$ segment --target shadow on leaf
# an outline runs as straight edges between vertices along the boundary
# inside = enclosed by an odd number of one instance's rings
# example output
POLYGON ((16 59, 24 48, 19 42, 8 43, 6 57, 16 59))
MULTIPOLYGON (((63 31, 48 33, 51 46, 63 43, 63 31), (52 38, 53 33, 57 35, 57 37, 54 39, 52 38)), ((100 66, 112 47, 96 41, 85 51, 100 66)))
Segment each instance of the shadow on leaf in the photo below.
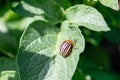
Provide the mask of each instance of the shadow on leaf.
POLYGON ((20 76, 22 80, 31 80, 35 79, 36 80, 36 79, 43 80, 47 73, 50 67, 50 64, 53 58, 52 57, 48 57, 44 55, 42 55, 38 53, 31 52, 23 51, 21 55, 20 52, 18 56, 19 58, 18 60, 17 58, 19 68, 20 76), (24 58, 20 57, 23 56, 24 56, 24 58))

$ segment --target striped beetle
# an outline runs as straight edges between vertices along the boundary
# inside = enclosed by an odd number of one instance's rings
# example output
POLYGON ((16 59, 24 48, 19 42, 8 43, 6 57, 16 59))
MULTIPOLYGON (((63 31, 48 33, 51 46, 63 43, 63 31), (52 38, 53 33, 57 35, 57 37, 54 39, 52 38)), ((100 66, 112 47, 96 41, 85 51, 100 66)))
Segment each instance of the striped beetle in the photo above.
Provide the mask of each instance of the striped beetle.
POLYGON ((60 54, 64 57, 68 57, 71 53, 74 43, 74 42, 70 40, 66 40, 61 44, 60 49, 60 54))

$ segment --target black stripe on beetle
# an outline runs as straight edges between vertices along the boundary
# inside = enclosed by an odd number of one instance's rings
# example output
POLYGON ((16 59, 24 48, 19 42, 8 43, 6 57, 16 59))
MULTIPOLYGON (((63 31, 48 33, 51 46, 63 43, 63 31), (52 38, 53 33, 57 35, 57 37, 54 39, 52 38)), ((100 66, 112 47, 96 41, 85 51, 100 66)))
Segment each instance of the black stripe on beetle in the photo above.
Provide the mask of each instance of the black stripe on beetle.
POLYGON ((60 53, 63 57, 67 57, 71 54, 72 50, 74 44, 73 41, 69 40, 66 40, 61 44, 60 49, 60 53))

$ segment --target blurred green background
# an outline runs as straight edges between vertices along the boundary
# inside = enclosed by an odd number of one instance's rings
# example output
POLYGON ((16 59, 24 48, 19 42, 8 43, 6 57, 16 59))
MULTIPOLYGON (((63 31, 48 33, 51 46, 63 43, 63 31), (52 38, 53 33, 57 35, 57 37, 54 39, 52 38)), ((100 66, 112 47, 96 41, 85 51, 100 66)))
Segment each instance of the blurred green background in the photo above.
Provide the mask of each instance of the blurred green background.
MULTIPOLYGON (((91 31, 85 28, 82 28, 82 32, 84 36, 86 41, 86 45, 85 50, 80 56, 80 60, 79 61, 78 66, 75 73, 73 77, 73 80, 85 80, 83 79, 90 80, 120 80, 120 11, 116 11, 104 6, 101 4, 96 0, 69 0, 72 5, 79 4, 84 4, 92 6, 98 10, 103 16, 109 26, 111 30, 112 31, 106 32, 97 32, 91 31)), ((11 10, 13 6, 17 4, 20 0, 0 0, 0 73, 3 71, 12 70, 16 70, 15 58, 16 58, 19 42, 21 36, 23 31, 32 21, 32 19, 27 17, 23 17, 15 13, 11 10)))

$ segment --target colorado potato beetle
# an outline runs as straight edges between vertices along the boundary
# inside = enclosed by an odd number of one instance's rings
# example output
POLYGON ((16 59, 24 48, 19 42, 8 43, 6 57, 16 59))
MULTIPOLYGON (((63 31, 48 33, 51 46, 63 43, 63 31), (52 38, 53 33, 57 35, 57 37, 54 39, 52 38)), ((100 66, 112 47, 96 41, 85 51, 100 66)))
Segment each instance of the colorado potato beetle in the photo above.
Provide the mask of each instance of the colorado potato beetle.
POLYGON ((74 44, 73 41, 69 40, 66 40, 61 44, 60 49, 60 54, 64 57, 66 57, 70 55, 74 44))

